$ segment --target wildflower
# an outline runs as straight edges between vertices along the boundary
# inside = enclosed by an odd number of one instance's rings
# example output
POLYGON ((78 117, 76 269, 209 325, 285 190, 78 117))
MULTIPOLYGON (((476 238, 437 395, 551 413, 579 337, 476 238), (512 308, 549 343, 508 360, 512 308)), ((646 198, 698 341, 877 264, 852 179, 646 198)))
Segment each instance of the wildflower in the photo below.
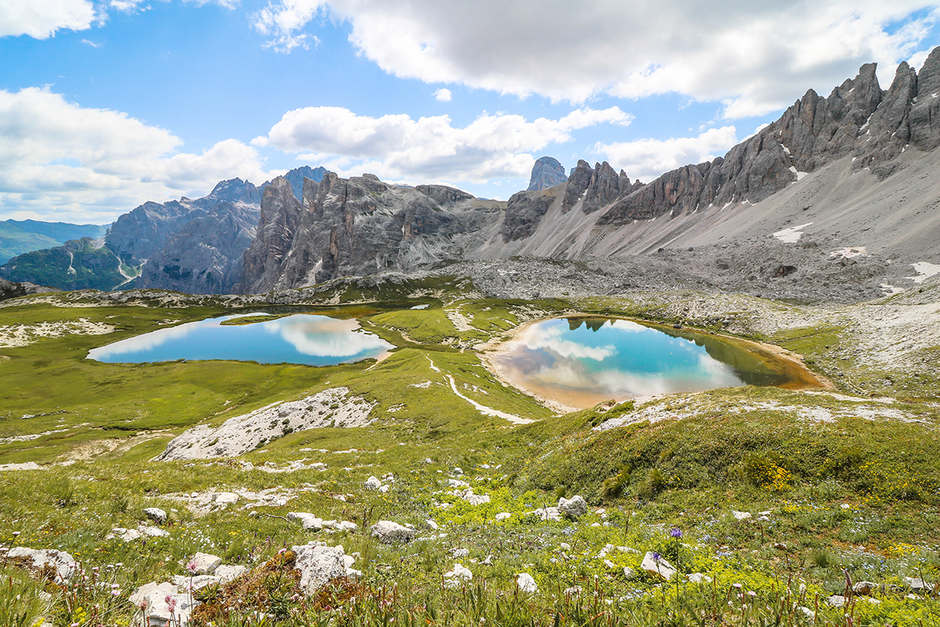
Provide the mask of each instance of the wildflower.
POLYGON ((740 583, 734 583, 733 586, 734 587, 738 589, 742 589, 743 587, 744 586, 740 583))
POLYGON ((653 561, 658 563, 662 558, 662 557, 658 552, 654 552, 653 551, 652 556, 653 561))
POLYGON ((148 600, 145 598, 139 602, 139 606, 141 610, 146 610, 146 609, 148 605, 148 600))
POLYGON ((165 602, 167 603, 169 612, 172 614, 174 614, 177 601, 176 597, 169 595, 165 596, 165 602))
POLYGON ((670 536, 676 539, 681 539, 682 537, 682 533, 680 529, 676 527, 673 527, 670 532, 670 536))
POLYGON ((747 594, 752 597, 756 597, 757 595, 757 593, 755 591, 751 590, 752 591, 748 591, 747 594))
POLYGON ((198 565, 194 558, 188 562, 187 566, 187 570, 192 574, 196 572, 198 565))

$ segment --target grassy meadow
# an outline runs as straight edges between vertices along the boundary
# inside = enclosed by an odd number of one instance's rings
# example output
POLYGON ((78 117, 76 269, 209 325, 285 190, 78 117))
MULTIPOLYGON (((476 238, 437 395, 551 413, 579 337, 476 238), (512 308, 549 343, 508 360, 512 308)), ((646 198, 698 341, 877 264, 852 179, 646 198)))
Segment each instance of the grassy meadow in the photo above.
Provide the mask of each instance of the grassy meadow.
POLYGON ((223 314, 277 311, 260 307, 233 309, 221 301, 176 309, 146 299, 130 304, 61 297, 8 301, 0 304, 0 332, 18 326, 35 329, 27 346, 0 346, 0 547, 56 548, 80 560, 85 575, 61 586, 0 557, 0 625, 85 627, 135 624, 140 612, 127 598, 139 585, 185 574, 185 562, 197 552, 211 553, 251 571, 238 583, 194 592, 203 607, 191 625, 292 625, 940 625, 940 560, 940 467, 938 382, 929 372, 871 366, 851 354, 860 341, 855 327, 784 304, 729 297, 701 315, 690 313, 702 295, 680 294, 529 302, 471 299, 464 284, 403 285, 392 291, 346 288, 299 309, 350 317, 397 347, 387 359, 320 368, 221 361, 109 365, 84 359, 89 349, 152 330, 223 314), (626 316, 714 331, 775 344, 800 354, 814 371, 834 381, 835 391, 743 387, 614 404, 558 415, 518 390, 506 387, 485 367, 480 353, 525 321, 574 313, 626 316), (198 423, 215 425, 253 410, 340 386, 374 404, 370 427, 292 432, 238 458, 153 462, 169 440, 198 423), (336 580, 311 598, 300 594, 289 547, 315 540, 345 547, 362 577, 336 580), (184 494, 275 491, 290 498, 285 505, 259 504, 244 496, 233 506, 193 512, 184 494), (169 513, 166 538, 106 539, 114 527, 136 529, 146 507, 160 507, 169 513), (414 525, 418 538, 403 545, 381 545, 367 530, 379 519, 414 525), (579 519, 544 520, 532 511, 576 494, 588 500, 588 513, 579 519), (355 532, 305 531, 289 511, 357 523, 355 532), (109 334, 41 336, 78 319, 114 328, 109 334), (680 573, 666 582, 640 568, 646 552, 656 552, 680 573), (535 421, 524 426, 483 414, 451 389, 450 376, 461 395, 489 408, 535 421), (775 328, 747 322, 771 312, 797 322, 775 328), (459 480, 489 501, 473 506, 453 488, 459 480), (473 572, 469 582, 444 577, 457 563, 473 572), (871 596, 846 592, 859 580, 876 584, 871 596), (385 494, 363 488, 370 475, 390 486, 385 494), (521 591, 516 580, 523 573, 533 577, 538 591, 521 591), (601 432, 592 428, 619 417, 627 424, 601 432), (911 589, 911 578, 925 581, 929 589, 911 589), (844 606, 830 605, 832 595, 844 596, 844 606))

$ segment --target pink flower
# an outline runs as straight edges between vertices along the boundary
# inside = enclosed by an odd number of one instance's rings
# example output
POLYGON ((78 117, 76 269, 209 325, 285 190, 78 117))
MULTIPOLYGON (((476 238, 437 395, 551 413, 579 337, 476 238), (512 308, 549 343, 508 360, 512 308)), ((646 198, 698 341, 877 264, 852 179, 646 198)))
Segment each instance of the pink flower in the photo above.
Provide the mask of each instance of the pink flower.
POLYGON ((194 573, 197 569, 198 565, 196 561, 194 560, 190 560, 187 565, 187 569, 190 573, 194 573))

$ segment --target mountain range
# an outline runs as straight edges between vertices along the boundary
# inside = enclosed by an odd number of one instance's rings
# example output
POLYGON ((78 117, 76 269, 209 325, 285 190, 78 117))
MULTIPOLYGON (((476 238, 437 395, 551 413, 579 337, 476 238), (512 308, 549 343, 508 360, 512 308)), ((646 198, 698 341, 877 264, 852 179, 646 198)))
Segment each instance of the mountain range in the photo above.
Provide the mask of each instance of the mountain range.
POLYGON ((238 179, 222 182, 206 198, 145 204, 120 217, 99 244, 88 240, 14 258, 0 269, 0 277, 67 289, 157 287, 195 293, 255 293, 306 287, 345 276, 362 276, 385 271, 410 272, 444 262, 530 257, 559 260, 607 259, 674 254, 679 264, 684 251, 720 251, 730 245, 747 248, 749 259, 769 258, 744 267, 712 253, 713 276, 735 272, 759 282, 780 278, 813 280, 822 264, 834 261, 845 267, 865 259, 872 273, 888 274, 884 268, 939 263, 940 193, 936 174, 940 159, 940 48, 933 50, 919 72, 901 62, 888 89, 881 89, 872 63, 822 97, 810 89, 776 120, 713 161, 683 166, 644 184, 604 163, 579 162, 567 177, 557 160, 547 156, 536 162, 529 187, 504 201, 482 200, 458 189, 439 185, 400 186, 386 183, 369 174, 345 179, 319 168, 300 168, 259 187, 238 179), (801 255, 799 264, 786 258, 801 255))

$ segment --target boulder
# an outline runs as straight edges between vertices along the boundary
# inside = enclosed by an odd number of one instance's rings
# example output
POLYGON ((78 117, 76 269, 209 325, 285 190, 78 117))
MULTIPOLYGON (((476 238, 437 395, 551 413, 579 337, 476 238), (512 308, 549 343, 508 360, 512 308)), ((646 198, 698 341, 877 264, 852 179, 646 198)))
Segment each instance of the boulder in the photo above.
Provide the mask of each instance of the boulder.
POLYGON ((364 484, 364 487, 369 490, 378 490, 383 486, 380 480, 374 476, 370 476, 364 484))
POLYGON ((198 575, 205 574, 213 574, 216 569, 222 562, 222 558, 211 554, 197 552, 187 563, 186 567, 188 571, 198 575))
POLYGON ((415 538, 415 530, 391 521, 380 521, 371 527, 372 535, 384 543, 408 542, 415 538))
POLYGON ((516 575, 516 585, 520 592, 533 594, 538 592, 538 587, 533 577, 527 573, 520 573, 516 575))
POLYGON ((68 553, 52 549, 38 550, 25 547, 14 547, 7 552, 7 558, 29 558, 32 562, 32 568, 38 570, 48 568, 55 569, 55 582, 60 583, 68 581, 78 568, 75 559, 68 553))
POLYGON ((676 569, 664 559, 653 552, 647 552, 641 564, 641 569, 652 575, 660 577, 668 581, 672 579, 677 573, 676 569))
POLYGON ((458 563, 454 563, 453 569, 443 574, 444 583, 445 587, 454 588, 458 587, 464 583, 471 581, 473 577, 472 572, 467 568, 458 563))
POLYGON ((324 525, 324 521, 312 514, 301 512, 289 512, 286 517, 290 520, 299 520, 305 530, 319 531, 324 525))
POLYGON ((166 512, 159 508, 153 507, 151 508, 145 508, 143 511, 144 515, 155 522, 156 524, 161 525, 166 522, 167 518, 166 512))
POLYGON ((558 510, 560 514, 568 518, 576 520, 587 513, 587 505, 584 499, 579 494, 570 499, 560 498, 558 502, 558 510))
POLYGON ((870 581, 859 581, 854 584, 852 589, 854 594, 862 596, 869 596, 877 590, 877 584, 870 581))
POLYGON ((496 521, 500 521, 508 519, 512 517, 512 514, 507 512, 500 512, 495 515, 495 519, 496 521))
POLYGON ((179 627, 187 624, 191 613, 195 605, 189 592, 181 592, 177 586, 171 583, 158 583, 152 582, 142 586, 129 596, 129 601, 140 610, 135 616, 133 624, 137 627, 164 627, 172 623, 173 627, 179 627))
POLYGON ((214 574, 222 585, 237 578, 247 572, 247 567, 240 565, 220 565, 215 569, 214 574))
POLYGON ((305 545, 291 547, 296 555, 295 568, 301 571, 301 577, 300 586, 307 595, 313 595, 323 586, 330 581, 347 575, 346 555, 342 546, 331 547, 318 543, 312 543, 305 545))

